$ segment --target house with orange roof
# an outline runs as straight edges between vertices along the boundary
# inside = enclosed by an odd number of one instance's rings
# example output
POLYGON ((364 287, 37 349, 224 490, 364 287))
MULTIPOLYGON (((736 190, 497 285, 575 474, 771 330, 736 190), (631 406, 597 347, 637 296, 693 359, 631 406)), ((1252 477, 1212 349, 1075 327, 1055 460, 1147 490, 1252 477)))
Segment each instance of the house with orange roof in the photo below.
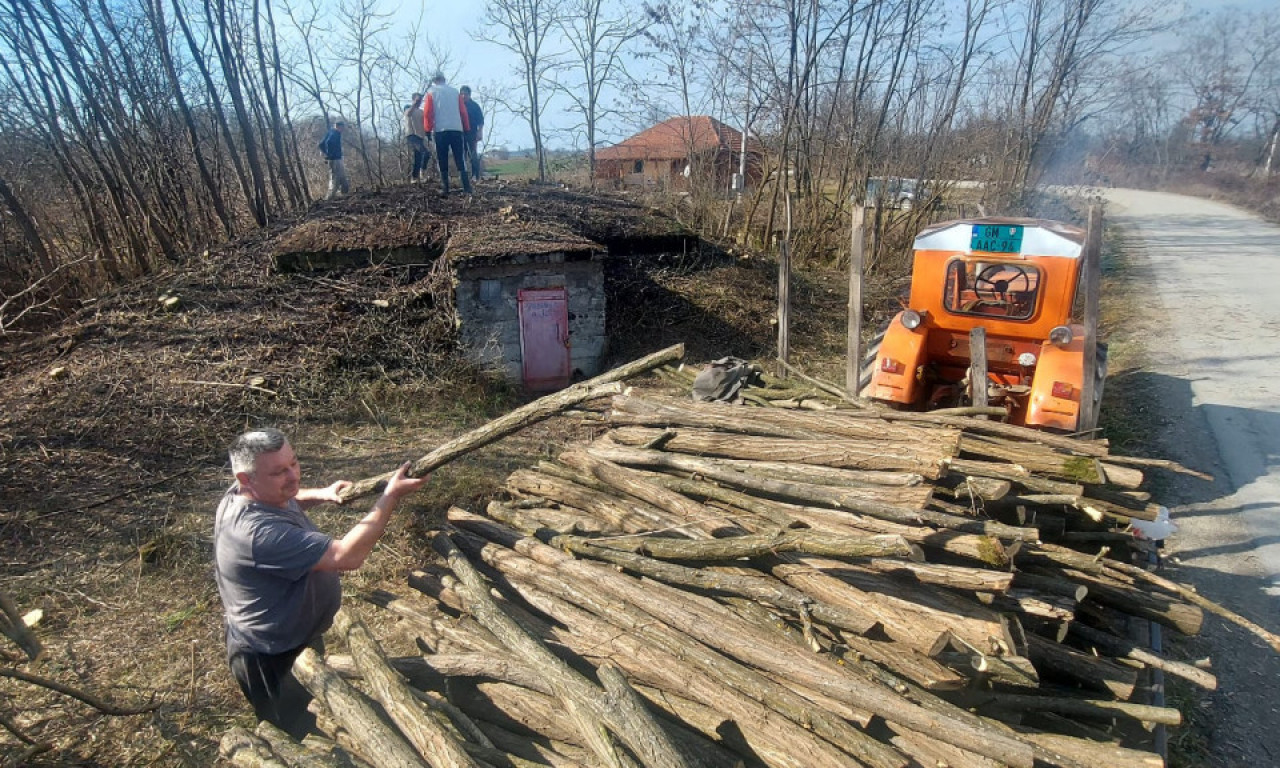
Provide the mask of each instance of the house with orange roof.
MULTIPOLYGON (((689 117, 681 116, 669 119, 647 129, 613 146, 597 150, 594 179, 599 182, 610 182, 622 187, 686 190, 706 180, 714 189, 729 191, 734 174, 738 173, 743 143, 742 133, 707 115, 689 117)), ((762 175, 763 146, 756 139, 747 139, 746 186, 758 184, 762 175)))

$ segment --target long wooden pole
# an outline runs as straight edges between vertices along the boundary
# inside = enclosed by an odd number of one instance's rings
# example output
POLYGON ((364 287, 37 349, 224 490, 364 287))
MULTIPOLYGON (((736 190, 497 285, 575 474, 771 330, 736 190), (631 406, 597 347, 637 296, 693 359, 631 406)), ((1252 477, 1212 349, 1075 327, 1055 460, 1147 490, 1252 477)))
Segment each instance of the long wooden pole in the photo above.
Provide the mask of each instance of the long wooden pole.
MULTIPOLYGON (((677 344, 614 369, 589 380, 571 386, 559 392, 545 396, 460 436, 436 448, 413 463, 409 475, 421 476, 459 457, 583 402, 609 394, 616 394, 622 392, 621 381, 683 358, 684 344, 677 344)), ((376 477, 363 479, 355 483, 341 495, 342 503, 383 491, 391 472, 376 477)))
POLYGON ((1098 412, 1095 402, 1097 361, 1097 339, 1100 309, 1101 271, 1100 259, 1103 222, 1101 207, 1095 203, 1089 208, 1087 233, 1084 254, 1082 284, 1084 291, 1084 330, 1082 389, 1077 430, 1081 432, 1091 431, 1097 426, 1098 412))
POLYGON ((865 209, 862 205, 854 204, 851 216, 851 232, 847 329, 847 353, 845 383, 846 395, 851 398, 857 398, 860 388, 862 304, 864 247, 863 249, 865 209))

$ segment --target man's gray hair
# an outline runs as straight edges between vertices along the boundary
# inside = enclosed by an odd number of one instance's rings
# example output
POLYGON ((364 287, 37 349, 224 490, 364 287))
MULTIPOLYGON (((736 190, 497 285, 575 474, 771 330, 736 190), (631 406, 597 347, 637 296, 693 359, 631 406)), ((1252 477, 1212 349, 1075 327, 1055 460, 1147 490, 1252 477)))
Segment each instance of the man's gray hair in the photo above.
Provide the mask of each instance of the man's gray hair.
POLYGON ((243 472, 253 474, 256 458, 260 455, 280 450, 288 441, 287 436, 280 430, 273 428, 265 428, 247 432, 239 436, 232 445, 229 454, 233 475, 243 472))

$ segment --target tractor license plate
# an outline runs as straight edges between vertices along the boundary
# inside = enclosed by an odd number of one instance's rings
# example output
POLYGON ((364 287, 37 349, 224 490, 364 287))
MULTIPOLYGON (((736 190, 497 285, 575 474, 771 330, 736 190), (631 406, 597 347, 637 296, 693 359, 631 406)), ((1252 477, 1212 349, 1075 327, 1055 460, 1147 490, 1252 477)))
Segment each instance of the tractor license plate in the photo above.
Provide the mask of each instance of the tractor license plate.
POLYGON ((1020 253, 1022 245, 1024 227, 1007 225, 972 225, 970 251, 980 251, 992 253, 1020 253))

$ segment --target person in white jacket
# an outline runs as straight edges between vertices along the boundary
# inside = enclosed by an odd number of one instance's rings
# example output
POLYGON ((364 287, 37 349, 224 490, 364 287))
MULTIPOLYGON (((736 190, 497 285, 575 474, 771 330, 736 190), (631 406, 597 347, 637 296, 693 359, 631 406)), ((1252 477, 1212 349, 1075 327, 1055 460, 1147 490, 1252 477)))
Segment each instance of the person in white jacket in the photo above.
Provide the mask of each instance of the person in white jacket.
POLYGON ((471 195, 472 189, 464 159, 465 151, 463 133, 470 130, 468 113, 462 97, 457 90, 448 85, 444 74, 438 73, 433 78, 423 108, 425 131, 434 136, 438 165, 441 176, 443 195, 448 196, 450 189, 448 153, 452 151, 464 192, 471 195))

